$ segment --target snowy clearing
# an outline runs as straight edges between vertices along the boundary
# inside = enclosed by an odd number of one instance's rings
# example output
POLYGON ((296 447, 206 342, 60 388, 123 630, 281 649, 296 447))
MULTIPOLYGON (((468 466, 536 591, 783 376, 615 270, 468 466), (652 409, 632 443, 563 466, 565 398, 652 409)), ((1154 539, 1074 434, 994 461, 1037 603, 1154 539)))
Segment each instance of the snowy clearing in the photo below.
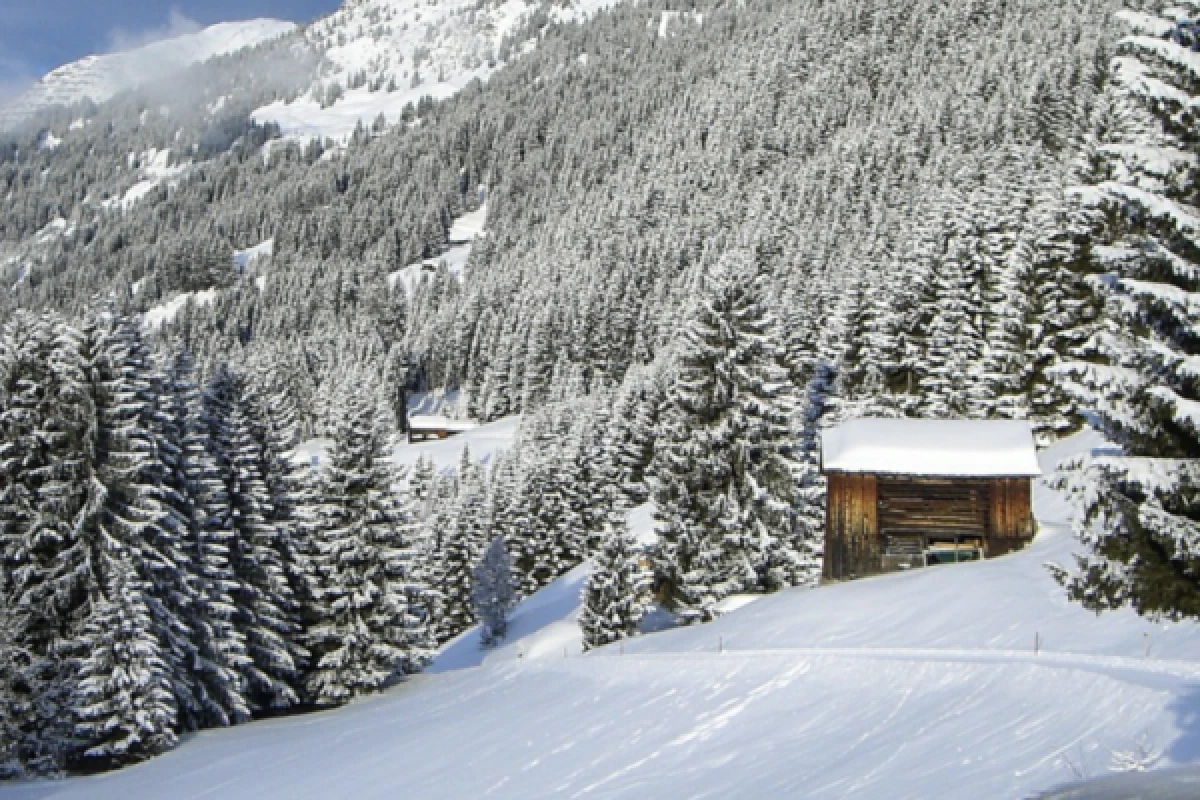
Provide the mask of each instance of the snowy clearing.
POLYGON ((171 322, 186 305, 190 302, 199 307, 211 304, 217 295, 218 289, 210 289, 201 291, 184 293, 163 304, 150 309, 143 316, 143 325, 148 329, 157 329, 165 323, 171 322))
POLYGON ((126 211, 159 186, 165 184, 170 188, 174 188, 192 166, 190 161, 170 166, 170 150, 151 149, 138 156, 131 154, 129 158, 130 168, 137 168, 140 180, 126 191, 118 198, 110 198, 100 203, 100 207, 106 210, 126 211))
MULTIPOLYGON (((1132 753, 1149 752, 1150 767, 1200 762, 1200 629, 1194 624, 1152 624, 1128 612, 1097 617, 1068 602, 1042 564, 1068 559, 1074 547, 1062 498, 1041 485, 1036 494, 1042 534, 1028 550, 992 561, 929 569, 766 597, 705 626, 649 635, 579 657, 572 618, 585 570, 578 569, 523 603, 513 615, 513 635, 497 650, 481 653, 471 631, 446 646, 429 673, 341 710, 195 734, 176 751, 147 763, 106 776, 12 786, 5 795, 16 798, 231 797, 567 797, 725 796, 903 798, 1022 797, 1084 776, 1100 776, 1132 753)), ((1043 467, 1102 442, 1087 435, 1043 455, 1043 467)), ((460 448, 461 439, 432 444, 460 448)))
POLYGON ((257 260, 271 257, 274 253, 274 238, 272 237, 250 248, 234 251, 232 258, 235 266, 239 272, 243 272, 257 260))
POLYGON ((439 263, 445 263, 449 271, 461 281, 471 250, 474 239, 483 234, 487 213, 487 206, 485 202, 477 209, 453 220, 448 237, 451 246, 439 256, 414 263, 390 273, 387 277, 389 288, 394 288, 397 282, 402 282, 407 295, 411 298, 414 290, 419 283, 422 274, 433 274, 437 270, 439 263))
POLYGON ((520 417, 514 416, 474 428, 462 434, 445 439, 411 443, 402 442, 394 449, 393 462, 398 466, 405 467, 413 465, 423 456, 429 456, 438 470, 458 469, 464 447, 469 447, 472 458, 488 466, 498 453, 511 447, 520 424, 520 417))
POLYGON ((486 80, 491 70, 481 69, 440 82, 425 83, 417 87, 393 92, 380 91, 372 92, 365 88, 348 90, 336 104, 323 108, 318 102, 307 96, 291 103, 277 102, 255 110, 251 117, 260 124, 271 122, 277 123, 285 137, 304 142, 317 138, 343 142, 352 134, 359 123, 369 127, 381 113, 391 125, 398 121, 403 110, 410 102, 414 107, 426 95, 438 101, 452 96, 477 77, 486 80))

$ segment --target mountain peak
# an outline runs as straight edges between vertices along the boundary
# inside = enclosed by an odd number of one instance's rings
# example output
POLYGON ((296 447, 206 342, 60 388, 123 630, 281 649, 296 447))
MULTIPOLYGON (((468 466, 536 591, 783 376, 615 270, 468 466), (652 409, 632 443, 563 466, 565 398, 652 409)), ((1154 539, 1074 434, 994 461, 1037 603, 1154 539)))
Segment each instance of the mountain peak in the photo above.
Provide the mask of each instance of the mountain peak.
POLYGON ((40 110, 57 104, 70 104, 88 98, 99 104, 123 90, 136 87, 151 78, 161 78, 214 57, 231 53, 292 32, 297 26, 291 22, 266 17, 242 21, 218 23, 198 31, 175 36, 125 51, 88 56, 52 70, 5 108, 0 108, 0 128, 11 127, 40 110))

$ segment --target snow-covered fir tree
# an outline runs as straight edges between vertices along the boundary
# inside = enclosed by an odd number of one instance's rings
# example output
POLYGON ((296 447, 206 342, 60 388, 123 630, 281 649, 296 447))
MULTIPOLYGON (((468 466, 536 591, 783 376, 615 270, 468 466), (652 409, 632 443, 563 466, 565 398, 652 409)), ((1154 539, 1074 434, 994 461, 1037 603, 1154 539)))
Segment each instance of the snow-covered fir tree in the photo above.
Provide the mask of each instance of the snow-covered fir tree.
POLYGON ((271 521, 274 512, 270 487, 263 473, 263 452, 252 415, 253 408, 246 380, 222 364, 204 394, 203 413, 228 501, 230 538, 229 561, 234 580, 230 593, 235 605, 234 624, 244 639, 248 660, 242 671, 252 709, 288 706, 299 702, 298 683, 306 653, 299 641, 299 626, 295 595, 288 578, 297 572, 285 563, 294 551, 271 521))
POLYGON ((169 464, 168 482, 176 486, 189 531, 187 543, 196 595, 186 621, 195 645, 195 658, 192 668, 196 698, 203 715, 201 725, 227 725, 247 720, 251 714, 243 671, 250 665, 244 635, 234 623, 235 608, 232 595, 237 585, 230 561, 230 549, 234 535, 226 491, 203 419, 203 401, 195 380, 192 358, 186 351, 176 356, 168 369, 163 400, 170 425, 169 439, 175 444, 169 464))
POLYGON ((1058 569, 1072 596, 1096 611, 1129 605, 1144 615, 1200 617, 1200 566, 1195 555, 1200 545, 1200 410, 1200 340, 1196 335, 1196 310, 1200 305, 1200 239, 1197 234, 1195 122, 1187 111, 1196 96, 1193 67, 1200 45, 1199 18, 1174 13, 1169 17, 1126 16, 1134 33, 1125 39, 1113 68, 1112 102, 1127 105, 1102 139, 1102 180, 1073 191, 1082 203, 1104 212, 1104 224, 1091 248, 1089 283, 1104 305, 1106 319, 1085 346, 1092 358, 1063 367, 1081 406, 1092 410, 1100 429, 1123 450, 1122 455, 1098 455, 1083 459, 1064 478, 1081 504, 1077 533, 1092 552, 1080 558, 1074 572, 1058 569))
POLYGON ((643 554, 635 547, 622 512, 611 515, 600 549, 592 558, 592 568, 584 587, 579 618, 584 650, 606 645, 634 635, 648 605, 652 574, 642 564, 643 554))
POLYGON ((418 670, 432 652, 432 633, 424 605, 413 603, 424 589, 414 582, 411 509, 403 507, 394 493, 395 476, 387 459, 389 439, 372 398, 355 394, 346 406, 328 466, 319 481, 318 539, 315 543, 316 605, 315 621, 306 634, 314 663, 306 679, 307 694, 319 705, 338 705, 361 693, 379 689, 400 674, 418 670))
POLYGON ((442 598, 442 613, 438 623, 438 641, 447 641, 476 623, 472 597, 475 571, 487 543, 486 532, 489 526, 484 514, 487 504, 483 470, 474 461, 468 448, 464 448, 459 462, 457 491, 440 541, 440 568, 438 576, 439 583, 434 586, 442 598))
POLYGON ((687 621, 708 619, 716 603, 732 592, 773 589, 807 580, 806 560, 796 550, 791 536, 795 491, 792 389, 778 351, 779 333, 764 296, 765 288, 751 257, 727 260, 711 272, 703 298, 677 344, 678 364, 673 373, 651 473, 660 545, 655 555, 656 578, 666 600, 687 621))
POLYGON ((29 660, 29 672, 10 686, 14 695, 8 699, 27 715, 21 722, 16 752, 26 771, 51 774, 65 767, 75 742, 71 701, 76 673, 65 656, 77 650, 77 613, 88 588, 86 568, 87 552, 80 531, 83 519, 98 504, 93 476, 95 413, 81 351, 80 335, 57 316, 18 312, 9 319, 0 338, 0 547, 4 577, 0 582, 13 643, 29 660))
POLYGON ((89 594, 82 607, 72 704, 83 760, 107 765, 127 763, 160 753, 174 745, 177 730, 194 727, 200 712, 193 688, 192 666, 197 656, 186 622, 196 598, 192 563, 186 545, 188 520, 180 514, 179 499, 170 492, 165 461, 167 427, 161 414, 157 393, 162 387, 134 321, 102 311, 86 320, 82 350, 96 413, 94 475, 103 493, 80 529, 89 548, 89 594))
POLYGON ((512 565, 503 536, 496 536, 491 542, 475 570, 471 596, 473 609, 481 627, 481 645, 489 648, 507 635, 508 615, 515 601, 515 593, 512 581, 512 565))

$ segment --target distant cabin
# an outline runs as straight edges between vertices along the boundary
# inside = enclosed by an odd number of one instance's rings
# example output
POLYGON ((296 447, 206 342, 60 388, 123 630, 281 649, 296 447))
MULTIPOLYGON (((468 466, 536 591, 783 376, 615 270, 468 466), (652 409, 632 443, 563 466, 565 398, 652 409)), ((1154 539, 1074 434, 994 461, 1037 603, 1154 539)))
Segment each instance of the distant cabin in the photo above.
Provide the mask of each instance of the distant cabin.
POLYGON ((414 415, 408 417, 408 438, 409 442, 423 441, 431 439, 445 439, 476 427, 476 423, 470 421, 454 420, 443 416, 425 415, 414 415))
POLYGON ((824 559, 824 579, 841 580, 911 568, 994 557, 1025 547, 1035 535, 1031 498, 1032 480, 1040 474, 1032 431, 1027 423, 1018 421, 890 419, 857 419, 824 431, 821 438, 821 468, 828 481, 824 559))

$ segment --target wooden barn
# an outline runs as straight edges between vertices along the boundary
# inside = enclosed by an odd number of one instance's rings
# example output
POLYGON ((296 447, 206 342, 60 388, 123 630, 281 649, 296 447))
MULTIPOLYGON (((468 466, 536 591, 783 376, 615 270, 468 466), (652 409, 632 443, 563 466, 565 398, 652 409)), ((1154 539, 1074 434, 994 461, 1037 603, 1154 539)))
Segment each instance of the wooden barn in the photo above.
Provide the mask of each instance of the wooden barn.
POLYGON ((410 415, 407 421, 408 439, 409 443, 434 439, 445 439, 475 428, 477 424, 471 421, 455 420, 440 415, 410 415))
POLYGON ((1040 474, 1031 428, 1026 422, 900 419, 857 419, 823 432, 821 446, 822 471, 828 480, 824 579, 843 580, 899 570, 998 556, 1026 546, 1034 536, 1031 492, 1033 479, 1040 474))

